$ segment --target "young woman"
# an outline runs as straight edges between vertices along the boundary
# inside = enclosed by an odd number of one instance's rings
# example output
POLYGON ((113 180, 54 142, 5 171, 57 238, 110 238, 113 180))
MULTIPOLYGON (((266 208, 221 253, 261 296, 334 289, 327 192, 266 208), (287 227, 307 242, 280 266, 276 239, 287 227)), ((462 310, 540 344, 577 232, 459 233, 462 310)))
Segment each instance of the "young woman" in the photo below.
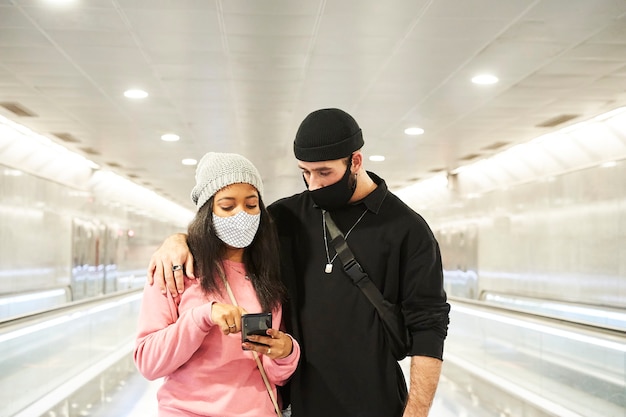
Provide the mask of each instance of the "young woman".
MULTIPOLYGON (((190 416, 240 416, 268 417, 277 415, 270 394, 277 397, 276 386, 285 383, 295 370, 300 356, 300 347, 293 338, 280 330, 282 312, 281 303, 284 291, 279 275, 278 247, 274 227, 262 201, 262 182, 257 169, 245 158, 237 154, 209 153, 201 159, 196 172, 196 184, 192 191, 192 199, 199 209, 188 229, 188 242, 195 261, 194 269, 199 279, 184 278, 185 291, 181 294, 168 294, 164 297, 157 286, 146 285, 139 320, 139 329, 134 355, 135 362, 142 375, 151 380, 164 376, 164 382, 158 393, 159 417, 190 416), (242 342, 242 314, 272 312, 273 321, 265 336, 250 336, 252 342, 242 342)), ((182 265, 173 265, 172 270, 180 270, 182 265)))

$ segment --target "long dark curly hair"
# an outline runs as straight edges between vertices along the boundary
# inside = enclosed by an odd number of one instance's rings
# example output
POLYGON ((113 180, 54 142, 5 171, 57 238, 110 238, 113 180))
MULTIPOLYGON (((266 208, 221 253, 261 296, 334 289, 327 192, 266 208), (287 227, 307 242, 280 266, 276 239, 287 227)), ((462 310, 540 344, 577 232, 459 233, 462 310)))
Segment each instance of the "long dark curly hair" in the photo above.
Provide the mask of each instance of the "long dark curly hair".
MULTIPOLYGON (((285 289, 280 278, 278 238, 273 221, 263 202, 259 196, 259 204, 261 216, 259 227, 252 243, 244 249, 243 262, 247 272, 264 312, 268 312, 280 306, 285 296, 285 289)), ((188 228, 188 245, 194 259, 194 270, 199 271, 201 286, 206 293, 219 293, 223 288, 222 281, 218 267, 223 269, 222 261, 226 251, 226 246, 216 234, 212 219, 214 200, 213 195, 198 211, 188 228)))

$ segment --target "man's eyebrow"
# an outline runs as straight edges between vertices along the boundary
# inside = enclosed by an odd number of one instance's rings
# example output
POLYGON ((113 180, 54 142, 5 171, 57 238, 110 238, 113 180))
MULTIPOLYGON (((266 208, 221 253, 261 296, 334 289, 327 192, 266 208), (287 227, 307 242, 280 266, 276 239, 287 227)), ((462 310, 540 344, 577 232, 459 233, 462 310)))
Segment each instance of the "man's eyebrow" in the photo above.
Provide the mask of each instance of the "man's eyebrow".
POLYGON ((314 171, 318 172, 320 171, 329 170, 333 168, 331 167, 325 166, 317 168, 310 169, 302 166, 300 165, 298 165, 300 169, 308 171, 314 171))

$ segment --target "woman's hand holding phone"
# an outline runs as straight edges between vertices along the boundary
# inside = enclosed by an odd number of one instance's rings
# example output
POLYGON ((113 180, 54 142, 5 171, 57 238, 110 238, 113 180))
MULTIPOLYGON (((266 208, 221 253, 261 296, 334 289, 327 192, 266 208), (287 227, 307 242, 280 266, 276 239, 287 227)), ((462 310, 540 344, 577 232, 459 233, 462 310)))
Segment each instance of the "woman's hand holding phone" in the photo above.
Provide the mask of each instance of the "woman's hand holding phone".
POLYGON ((293 349, 293 342, 290 336, 281 331, 271 328, 266 331, 266 336, 258 335, 248 335, 248 341, 242 343, 242 348, 245 350, 252 350, 274 359, 284 358, 290 355, 293 349))

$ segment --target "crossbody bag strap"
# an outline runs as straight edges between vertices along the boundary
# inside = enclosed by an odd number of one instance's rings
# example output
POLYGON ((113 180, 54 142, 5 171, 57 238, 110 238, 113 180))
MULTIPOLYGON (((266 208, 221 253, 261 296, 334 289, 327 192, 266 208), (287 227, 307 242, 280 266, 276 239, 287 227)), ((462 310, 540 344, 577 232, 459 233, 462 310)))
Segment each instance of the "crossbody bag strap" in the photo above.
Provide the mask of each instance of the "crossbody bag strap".
POLYGON ((406 344, 406 338, 402 329, 404 326, 400 323, 400 319, 397 312, 393 310, 393 304, 385 301, 384 297, 355 258, 351 250, 347 244, 342 233, 336 225, 328 212, 324 210, 323 215, 333 244, 346 272, 352 280, 355 285, 360 288, 367 298, 373 304, 382 320, 398 343, 406 344))
MULTIPOLYGON (((282 417, 282 413, 278 405, 277 400, 272 389, 262 363, 256 351, 252 351, 252 353, 263 380, 268 393, 273 404, 278 417, 282 417)), ((223 270, 221 266, 218 263, 217 267, 219 274, 221 277, 225 286, 231 302, 234 306, 238 306, 237 302, 223 270)))

